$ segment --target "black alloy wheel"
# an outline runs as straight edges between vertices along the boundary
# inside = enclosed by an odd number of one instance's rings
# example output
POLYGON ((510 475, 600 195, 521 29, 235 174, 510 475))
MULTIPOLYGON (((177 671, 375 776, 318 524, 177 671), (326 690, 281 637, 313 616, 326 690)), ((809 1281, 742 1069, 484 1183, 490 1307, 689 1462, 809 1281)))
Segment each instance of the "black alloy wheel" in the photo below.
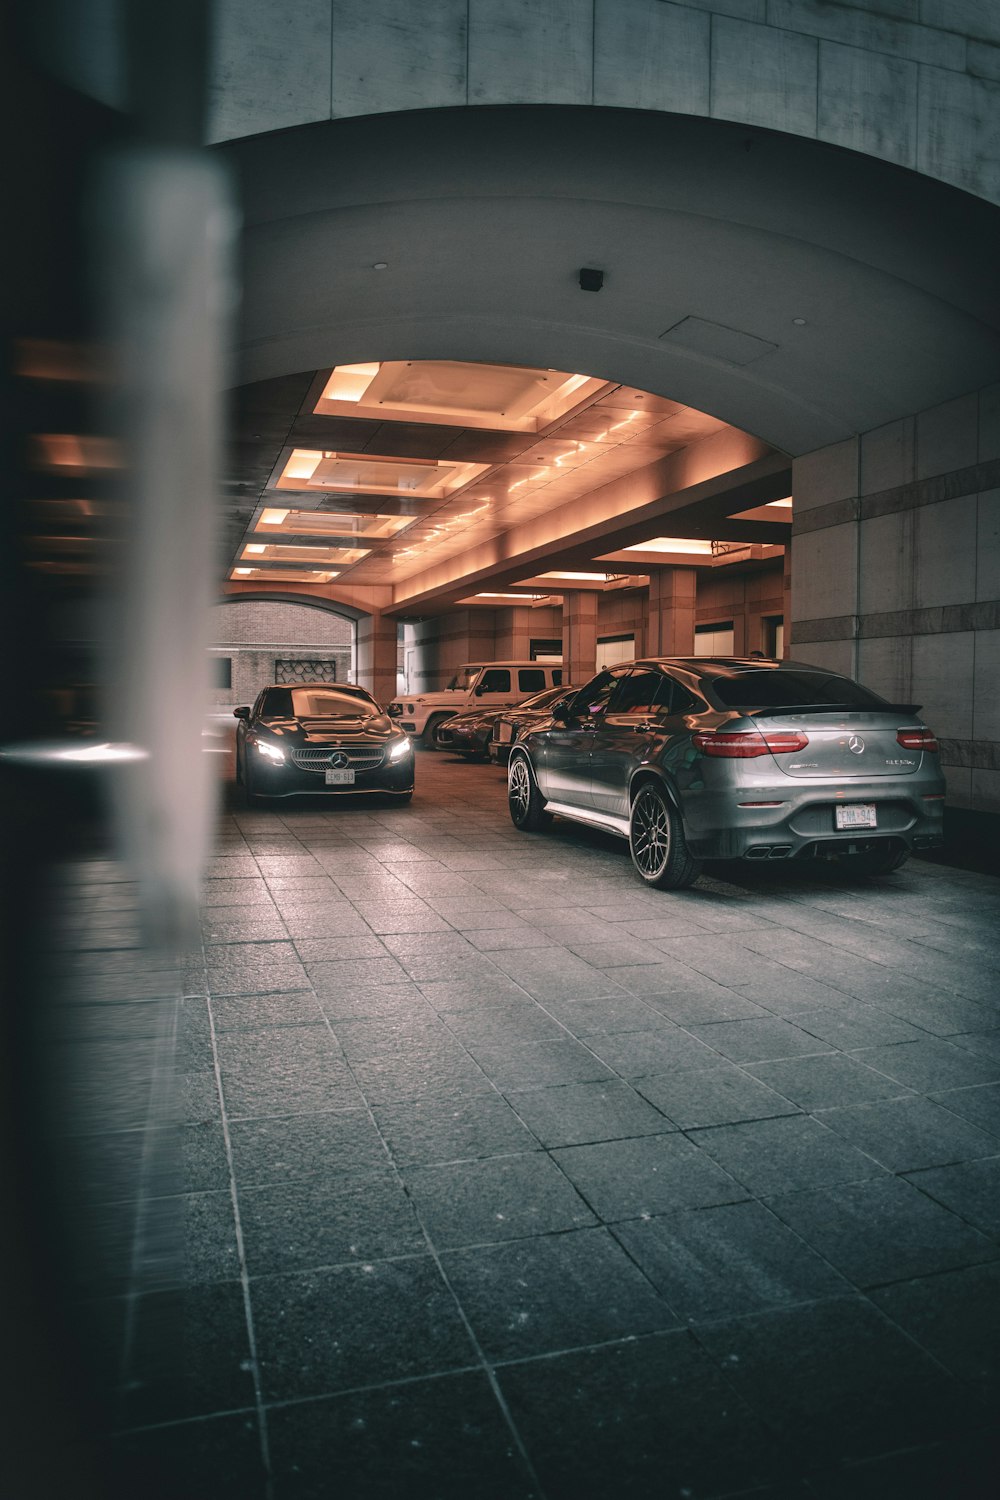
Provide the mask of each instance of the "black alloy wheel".
POLYGON ((642 880, 651 886, 662 889, 682 889, 691 885, 701 872, 701 862, 693 857, 689 852, 680 816, 664 790, 656 782, 647 782, 641 786, 632 803, 629 831, 629 843, 633 863, 642 880))
POLYGON ((545 811, 545 801, 538 789, 525 755, 518 755, 510 761, 508 769, 508 805, 512 821, 516 827, 524 831, 538 831, 546 827, 551 820, 551 815, 545 811))

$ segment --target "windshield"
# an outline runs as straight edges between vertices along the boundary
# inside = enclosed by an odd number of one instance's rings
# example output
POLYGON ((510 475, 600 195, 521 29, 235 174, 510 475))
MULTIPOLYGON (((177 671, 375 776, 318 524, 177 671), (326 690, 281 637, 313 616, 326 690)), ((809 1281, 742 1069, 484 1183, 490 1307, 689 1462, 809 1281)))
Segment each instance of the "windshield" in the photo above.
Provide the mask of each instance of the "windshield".
POLYGON ((712 693, 726 707, 746 709, 791 706, 839 706, 869 710, 879 710, 887 707, 885 700, 849 679, 829 673, 791 670, 750 671, 711 676, 709 681, 712 693))
POLYGON ((463 665, 447 685, 448 690, 456 690, 469 691, 472 687, 482 669, 480 665, 463 665))
POLYGON ((332 718, 366 716, 380 711, 374 701, 366 694, 359 690, 342 691, 331 685, 327 687, 296 688, 277 687, 266 690, 261 710, 261 718, 332 718))

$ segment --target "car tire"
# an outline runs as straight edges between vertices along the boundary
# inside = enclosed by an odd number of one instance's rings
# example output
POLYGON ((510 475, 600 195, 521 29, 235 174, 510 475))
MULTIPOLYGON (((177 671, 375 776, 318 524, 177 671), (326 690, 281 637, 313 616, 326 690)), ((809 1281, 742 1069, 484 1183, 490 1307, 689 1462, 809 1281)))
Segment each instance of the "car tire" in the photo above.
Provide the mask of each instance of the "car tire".
POLYGON ((632 803, 629 825, 629 843, 633 864, 640 877, 646 884, 661 889, 682 889, 691 885, 700 873, 702 865, 689 851, 680 815, 663 788, 657 782, 647 781, 639 789, 632 803))
POLYGON ((551 814, 545 811, 545 800, 539 791, 526 756, 520 755, 511 760, 508 767, 508 806, 512 822, 519 829, 530 832, 539 831, 551 822, 551 814))
POLYGON ((443 748, 437 744, 436 739, 437 729, 449 718, 454 716, 449 714, 438 714, 433 716, 428 720, 420 739, 421 746, 426 749, 439 750, 443 748))

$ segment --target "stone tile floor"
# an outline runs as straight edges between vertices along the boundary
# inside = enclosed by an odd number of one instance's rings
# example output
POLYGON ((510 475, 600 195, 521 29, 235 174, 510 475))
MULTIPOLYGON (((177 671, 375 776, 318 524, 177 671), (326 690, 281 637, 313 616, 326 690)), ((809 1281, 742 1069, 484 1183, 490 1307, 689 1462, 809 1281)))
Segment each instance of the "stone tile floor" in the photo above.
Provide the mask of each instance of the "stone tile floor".
POLYGON ((1000 880, 921 862, 869 886, 812 870, 714 868, 688 893, 647 892, 618 841, 564 824, 530 837, 512 829, 498 770, 422 753, 411 807, 314 802, 246 812, 231 791, 205 885, 202 943, 181 975, 139 945, 132 888, 113 864, 86 861, 64 872, 60 1001, 48 1020, 58 1150, 74 1229, 68 1277, 93 1379, 114 1396, 116 1494, 346 1500, 584 1500, 597 1495, 713 1500, 750 1494, 777 1500, 971 1500, 997 1491, 995 1432, 1000 1381, 1000 880))

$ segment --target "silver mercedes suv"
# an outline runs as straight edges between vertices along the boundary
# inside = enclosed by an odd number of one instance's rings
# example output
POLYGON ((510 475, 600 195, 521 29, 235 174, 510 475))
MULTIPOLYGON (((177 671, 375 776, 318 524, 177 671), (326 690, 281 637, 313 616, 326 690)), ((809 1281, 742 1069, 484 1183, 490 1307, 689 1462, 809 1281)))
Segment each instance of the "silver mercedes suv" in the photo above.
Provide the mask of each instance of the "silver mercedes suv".
POLYGON ((694 882, 704 860, 838 859, 865 876, 897 869, 913 851, 943 843, 944 784, 936 740, 913 705, 892 705, 852 680, 798 661, 691 657, 635 661, 604 670, 582 689, 553 704, 550 717, 513 746, 508 768, 508 800, 512 821, 523 830, 539 830, 555 814, 627 837, 636 871, 651 886, 679 889, 694 882))

